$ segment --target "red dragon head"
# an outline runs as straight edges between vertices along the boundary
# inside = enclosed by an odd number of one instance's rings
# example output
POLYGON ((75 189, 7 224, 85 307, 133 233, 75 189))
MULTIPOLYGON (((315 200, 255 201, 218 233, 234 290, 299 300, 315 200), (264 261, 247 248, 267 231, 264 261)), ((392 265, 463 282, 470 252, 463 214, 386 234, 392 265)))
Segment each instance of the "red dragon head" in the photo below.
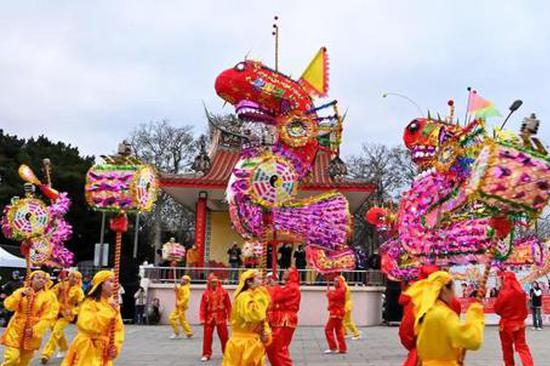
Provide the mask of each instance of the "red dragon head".
POLYGON ((456 137, 464 131, 458 124, 451 124, 440 121, 435 121, 428 118, 416 118, 410 122, 404 130, 403 139, 406 146, 411 152, 413 162, 421 167, 426 167, 433 164, 441 146, 448 141, 456 137))
POLYGON ((243 120, 248 121, 275 124, 278 117, 292 113, 293 114, 303 115, 314 107, 312 97, 314 95, 325 96, 328 87, 326 48, 321 48, 300 79, 296 81, 284 74, 268 67, 258 61, 246 60, 238 63, 232 68, 225 70, 216 78, 215 87, 217 94, 227 102, 235 106, 238 117, 243 120))

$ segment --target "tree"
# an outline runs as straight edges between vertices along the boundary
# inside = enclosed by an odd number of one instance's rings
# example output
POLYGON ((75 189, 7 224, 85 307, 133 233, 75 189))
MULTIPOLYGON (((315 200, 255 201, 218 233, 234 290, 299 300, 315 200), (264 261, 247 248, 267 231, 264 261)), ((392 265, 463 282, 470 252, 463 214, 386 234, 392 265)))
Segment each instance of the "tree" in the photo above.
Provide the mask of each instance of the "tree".
MULTIPOLYGON (((16 172, 20 164, 28 164, 39 177, 42 158, 47 158, 51 160, 53 168, 52 177, 52 186, 60 192, 67 192, 72 201, 71 207, 66 216, 67 221, 73 226, 73 237, 65 245, 74 252, 76 261, 93 258, 94 245, 99 235, 98 228, 100 224, 97 215, 92 215, 91 209, 87 206, 84 196, 84 185, 86 172, 94 162, 94 158, 89 156, 81 156, 78 149, 62 142, 55 143, 43 136, 26 140, 13 135, 6 134, 0 129, 0 209, 9 204, 12 196, 23 196, 23 182, 16 172)), ((0 236, 5 244, 10 241, 0 236)), ((18 245, 19 243, 10 242, 18 245)))
POLYGON ((375 144, 363 144, 362 149, 360 154, 351 156, 347 161, 349 176, 355 179, 370 181, 375 184, 377 188, 376 192, 355 214, 355 224, 354 239, 355 243, 360 243, 364 244, 366 251, 371 254, 379 245, 378 238, 376 232, 372 226, 365 222, 363 216, 369 208, 375 205, 397 205, 397 203, 400 193, 410 185, 416 173, 416 169, 410 158, 410 153, 405 149, 399 146, 389 147, 385 145, 375 144))
MULTIPOLYGON (((178 127, 173 125, 167 120, 160 120, 139 125, 131 134, 128 140, 132 147, 134 155, 143 161, 153 165, 164 174, 180 174, 189 168, 196 154, 198 144, 191 132, 192 128, 188 126, 178 127)), ((192 212, 175 201, 166 192, 160 192, 158 200, 152 212, 143 216, 144 220, 144 226, 149 230, 149 239, 155 249, 155 253, 160 249, 162 238, 162 232, 169 231, 177 234, 181 239, 186 233, 190 233, 194 228, 194 217, 192 212)))

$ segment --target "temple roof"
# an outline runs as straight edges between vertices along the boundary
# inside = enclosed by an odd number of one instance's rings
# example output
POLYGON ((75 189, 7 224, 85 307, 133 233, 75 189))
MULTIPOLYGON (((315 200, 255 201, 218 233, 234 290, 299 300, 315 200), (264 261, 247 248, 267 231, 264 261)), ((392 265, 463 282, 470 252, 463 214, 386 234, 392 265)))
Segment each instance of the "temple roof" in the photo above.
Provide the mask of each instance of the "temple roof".
MULTIPOLYGON (((234 143, 229 143, 215 138, 211 145, 209 154, 212 165, 206 174, 197 173, 175 174, 161 174, 160 180, 162 189, 170 195, 177 201, 193 209, 199 191, 207 191, 209 199, 209 208, 215 210, 223 210, 227 208, 224 200, 225 192, 231 173, 239 158, 239 150, 234 143)), ((349 201, 353 212, 360 207, 375 189, 375 185, 369 182, 354 180, 346 178, 340 179, 333 179, 329 174, 328 170, 331 157, 329 153, 324 151, 319 151, 314 162, 314 166, 306 179, 300 184, 301 196, 307 196, 331 190, 337 190, 345 194, 349 201)))

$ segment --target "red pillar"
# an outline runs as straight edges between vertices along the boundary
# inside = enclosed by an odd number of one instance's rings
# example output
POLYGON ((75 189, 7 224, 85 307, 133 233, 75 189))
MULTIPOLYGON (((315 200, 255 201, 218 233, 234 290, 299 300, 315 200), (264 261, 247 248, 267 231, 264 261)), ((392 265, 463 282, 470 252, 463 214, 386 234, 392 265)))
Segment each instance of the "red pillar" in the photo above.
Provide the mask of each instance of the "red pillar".
POLYGON ((206 228, 207 200, 207 196, 206 192, 200 192, 199 197, 196 204, 196 212, 195 235, 195 242, 196 248, 199 254, 199 267, 204 267, 205 251, 206 228))

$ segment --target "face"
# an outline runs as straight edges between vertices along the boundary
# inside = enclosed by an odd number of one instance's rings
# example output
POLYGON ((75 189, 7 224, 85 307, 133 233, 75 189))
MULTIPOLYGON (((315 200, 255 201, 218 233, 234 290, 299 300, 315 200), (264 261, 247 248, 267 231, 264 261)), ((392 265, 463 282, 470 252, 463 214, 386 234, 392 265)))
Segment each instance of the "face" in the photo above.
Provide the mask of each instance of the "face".
POLYGON ((114 287, 114 278, 112 277, 110 277, 103 283, 102 288, 102 296, 105 297, 109 297, 113 295, 114 287))
POLYGON ((69 282, 70 285, 72 286, 78 284, 79 280, 77 275, 73 273, 71 273, 68 278, 69 282))
POLYGON ((189 280, 185 277, 184 276, 181 280, 181 284, 183 285, 187 285, 189 282, 189 280))
POLYGON ((218 280, 211 280, 210 283, 210 285, 212 289, 216 289, 218 285, 218 280))
POLYGON ((288 282, 289 276, 289 272, 288 270, 284 272, 282 277, 282 281, 285 283, 288 282))
POLYGON ((445 302, 449 304, 454 297, 455 297, 454 284, 452 281, 449 284, 444 286, 441 291, 440 294, 439 298, 445 302))
POLYGON ((256 276, 248 280, 248 284, 251 289, 256 289, 260 284, 258 276, 256 276))
POLYGON ((37 291, 44 288, 45 284, 46 286, 47 279, 45 275, 41 273, 38 273, 32 277, 31 285, 34 290, 37 291))

